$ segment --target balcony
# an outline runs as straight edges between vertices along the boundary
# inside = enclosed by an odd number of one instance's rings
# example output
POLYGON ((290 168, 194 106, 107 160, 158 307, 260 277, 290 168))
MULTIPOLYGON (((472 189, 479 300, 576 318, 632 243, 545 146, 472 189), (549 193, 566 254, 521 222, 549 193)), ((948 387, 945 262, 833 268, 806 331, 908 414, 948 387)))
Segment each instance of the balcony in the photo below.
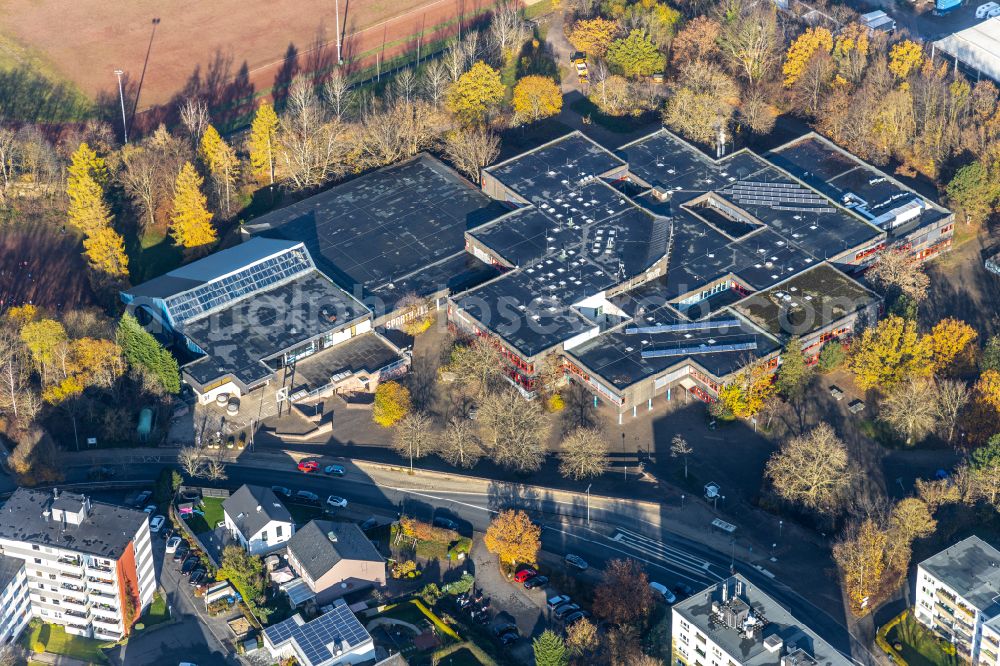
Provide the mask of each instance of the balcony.
POLYGON ((88 578, 88 587, 92 589, 97 585, 97 589, 102 590, 108 589, 113 590, 114 588, 114 580, 97 578, 92 576, 88 578))
POLYGON ((938 588, 935 592, 938 598, 947 602, 950 604, 954 604, 956 601, 956 597, 946 591, 942 588, 938 588))
POLYGON ((81 581, 85 580, 83 574, 79 573, 72 573, 64 571, 60 571, 59 575, 64 578, 74 580, 81 581))
POLYGON ((939 602, 934 605, 935 610, 940 614, 938 615, 944 616, 949 622, 955 620, 953 608, 939 602))
POLYGON ((73 584, 73 583, 64 582, 59 586, 65 590, 69 590, 79 592, 84 592, 86 588, 82 585, 73 584))
POLYGON ((117 595, 105 592, 96 589, 92 589, 88 591, 92 598, 113 600, 117 600, 117 595))
POLYGON ((118 613, 118 608, 112 605, 104 603, 97 602, 93 602, 92 607, 95 610, 101 610, 106 611, 112 613, 118 613))
POLYGON ((88 565, 88 571, 93 571, 105 573, 109 574, 113 572, 113 569, 110 567, 97 564, 88 565))
POLYGON ((65 597, 62 599, 62 603, 71 605, 77 607, 82 608, 86 608, 86 602, 82 600, 71 597, 65 597))
POLYGON ((60 556, 57 561, 62 564, 65 564, 75 566, 81 566, 82 562, 81 558, 72 556, 60 556))
POLYGON ((992 666, 996 663, 997 659, 997 654, 990 650, 985 648, 981 648, 981 656, 987 660, 992 666))
POLYGON ((105 630, 109 629, 114 632, 120 631, 120 624, 118 620, 94 614, 92 619, 95 625, 103 625, 105 630))
POLYGON ((64 615, 78 618, 86 620, 88 618, 88 614, 86 612, 80 611, 73 609, 65 609, 62 611, 64 615))

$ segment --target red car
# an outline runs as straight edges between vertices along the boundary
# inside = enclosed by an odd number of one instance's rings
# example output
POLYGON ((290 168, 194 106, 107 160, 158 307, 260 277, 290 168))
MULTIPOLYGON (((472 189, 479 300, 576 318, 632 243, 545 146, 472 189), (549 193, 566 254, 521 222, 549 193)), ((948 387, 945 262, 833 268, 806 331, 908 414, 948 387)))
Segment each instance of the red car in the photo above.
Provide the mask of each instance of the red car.
POLYGON ((537 575, 536 571, 530 568, 526 568, 517 572, 514 576, 514 581, 518 583, 523 583, 537 575))
POLYGON ((312 460, 307 461, 302 461, 298 463, 297 468, 300 472, 308 473, 315 472, 319 469, 319 462, 312 460))

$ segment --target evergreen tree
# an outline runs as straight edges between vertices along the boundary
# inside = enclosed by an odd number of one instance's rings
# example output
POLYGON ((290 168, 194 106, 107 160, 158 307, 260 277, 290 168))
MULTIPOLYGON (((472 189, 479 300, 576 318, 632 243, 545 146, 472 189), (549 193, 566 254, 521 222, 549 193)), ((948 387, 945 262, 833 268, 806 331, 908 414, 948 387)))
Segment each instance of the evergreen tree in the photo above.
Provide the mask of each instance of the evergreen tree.
POLYGON ((127 361, 131 367, 143 369, 158 380, 165 391, 169 393, 177 393, 180 389, 179 367, 176 359, 148 332, 142 327, 133 315, 126 313, 121 317, 116 334, 117 341, 127 361))
POLYGON ((207 210, 207 199, 201 191, 203 180, 190 162, 186 162, 179 173, 175 182, 170 232, 176 244, 185 248, 199 247, 215 242, 217 237, 215 228, 211 225, 212 213, 207 210))
POLYGON ((802 351, 801 340, 797 338, 791 338, 781 356, 781 364, 778 371, 776 380, 778 392, 787 400, 796 400, 801 398, 811 379, 813 374, 812 368, 806 364, 802 351))
POLYGON ((248 146, 251 169, 254 176, 260 183, 274 184, 275 160, 275 151, 279 121, 272 105, 265 101, 257 110, 252 123, 248 146))
POLYGON ((568 662, 568 657, 566 647, 563 639, 557 634, 550 630, 546 630, 532 642, 536 666, 565 666, 568 662))

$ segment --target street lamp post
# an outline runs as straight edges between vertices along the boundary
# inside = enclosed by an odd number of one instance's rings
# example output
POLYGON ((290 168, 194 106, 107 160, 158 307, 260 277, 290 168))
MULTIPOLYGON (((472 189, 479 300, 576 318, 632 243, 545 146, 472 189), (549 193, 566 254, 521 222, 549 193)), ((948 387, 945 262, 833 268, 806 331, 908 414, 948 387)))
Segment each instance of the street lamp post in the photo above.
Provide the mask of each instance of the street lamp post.
POLYGON ((588 484, 586 491, 587 497, 587 521, 588 527, 590 524, 590 492, 592 484, 588 484))
POLYGON ((783 520, 779 520, 779 540, 781 539, 783 523, 783 520))
POLYGON ((684 506, 685 495, 683 494, 682 493, 680 497, 681 503, 681 508, 685 507, 684 506))
POLYGON ((343 65, 341 42, 341 25, 339 15, 339 0, 335 0, 336 26, 336 39, 337 59, 338 65, 343 65))
POLYGON ((124 143, 128 144, 126 115, 125 110, 124 103, 122 79, 123 70, 119 69, 115 69, 114 72, 117 77, 120 96, 121 114, 122 112, 123 131, 124 143))
POLYGON ((626 436, 623 430, 622 435, 622 443, 623 461, 624 479, 627 483, 627 471, 626 446, 625 442, 626 436))

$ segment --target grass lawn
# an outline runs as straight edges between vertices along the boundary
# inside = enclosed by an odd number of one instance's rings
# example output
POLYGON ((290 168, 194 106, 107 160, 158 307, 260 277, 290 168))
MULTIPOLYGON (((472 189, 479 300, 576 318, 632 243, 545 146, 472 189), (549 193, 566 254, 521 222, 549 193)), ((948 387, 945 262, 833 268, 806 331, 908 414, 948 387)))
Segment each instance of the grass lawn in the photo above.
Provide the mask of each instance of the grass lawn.
POLYGON ((551 13, 555 10, 552 0, 541 0, 524 8, 524 18, 528 20, 534 20, 541 16, 551 13))
POLYGON ((140 238, 130 243, 128 249, 132 271, 131 277, 134 284, 163 274, 179 266, 183 261, 184 257, 182 252, 165 233, 161 228, 151 228, 140 238))
POLYGON ((94 664, 109 664, 108 660, 101 649, 107 642, 67 634, 62 626, 42 623, 37 623, 25 635, 24 641, 27 648, 33 651, 35 644, 41 642, 45 647, 45 652, 69 657, 94 664))
POLYGON ((407 602, 402 602, 380 614, 382 616, 405 621, 421 628, 428 619, 414 604, 407 602))
POLYGON ((224 498, 207 497, 202 499, 202 504, 200 510, 204 512, 204 517, 197 514, 187 520, 188 527, 196 534, 200 534, 212 531, 219 522, 223 520, 223 512, 222 505, 224 498))
POLYGON ((481 666, 482 662, 467 648, 464 647, 443 658, 437 663, 441 666, 481 666))
POLYGON ((956 666, 958 661, 954 653, 950 654, 946 652, 940 640, 929 630, 917 622, 911 615, 907 614, 886 636, 887 641, 894 647, 898 644, 901 648, 897 651, 910 666, 956 666))
POLYGON ((140 620, 147 628, 166 621, 170 619, 170 614, 166 600, 158 591, 154 596, 153 600, 145 615, 140 620))

